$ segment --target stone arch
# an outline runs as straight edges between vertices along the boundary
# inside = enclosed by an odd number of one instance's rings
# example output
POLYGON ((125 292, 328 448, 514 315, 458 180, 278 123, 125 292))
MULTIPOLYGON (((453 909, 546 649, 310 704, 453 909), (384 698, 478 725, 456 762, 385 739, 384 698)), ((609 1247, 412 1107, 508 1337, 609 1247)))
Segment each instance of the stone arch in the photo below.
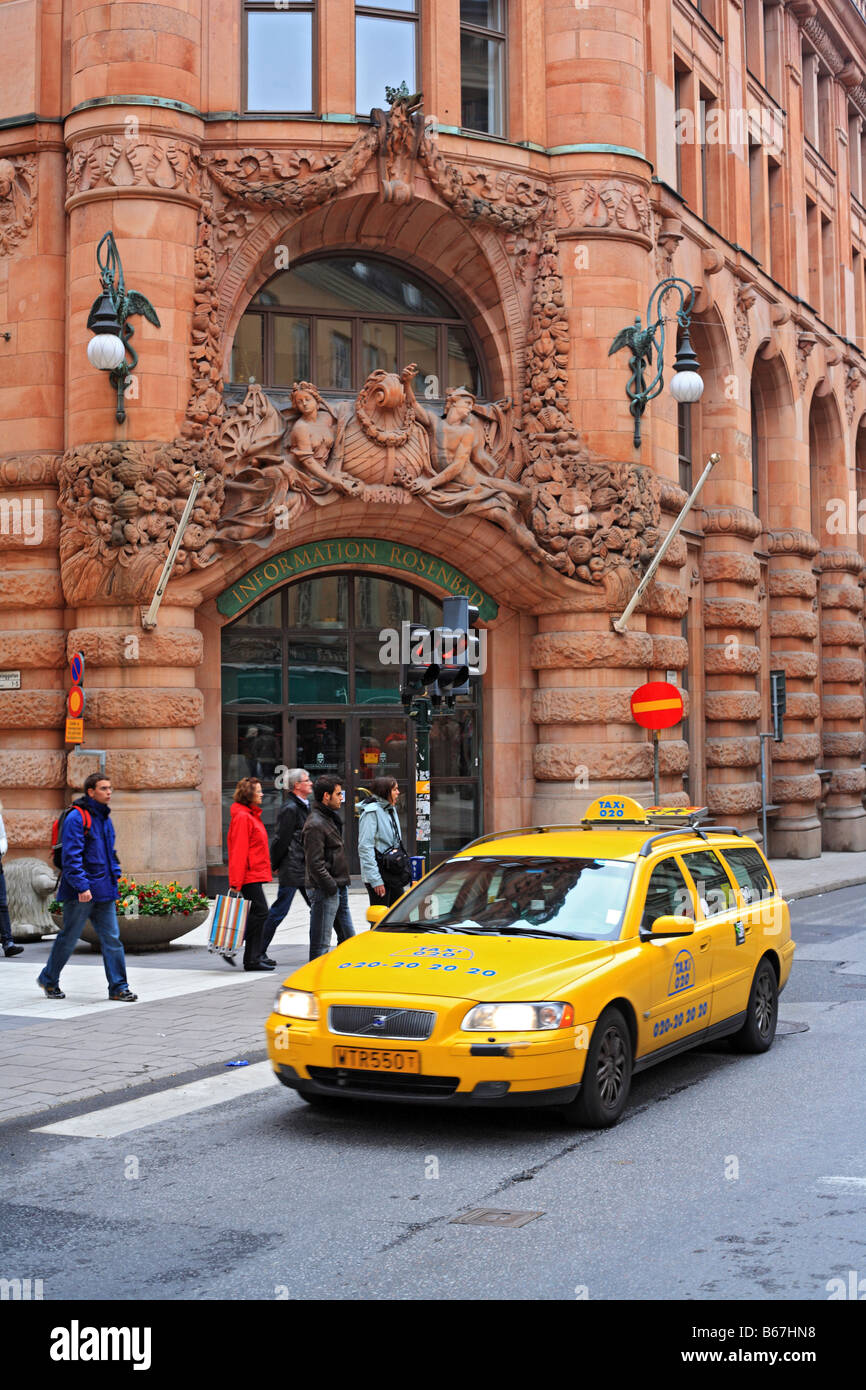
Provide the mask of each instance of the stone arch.
POLYGON ((822 547, 844 545, 839 532, 829 535, 827 529, 828 503, 835 499, 846 499, 848 482, 845 455, 845 440, 841 413, 834 393, 820 394, 816 391, 811 398, 808 423, 811 531, 822 547))
POLYGON ((403 206, 382 203, 376 178, 366 172, 350 192, 318 207, 287 225, 284 213, 274 212, 257 221, 235 252, 218 283, 218 317, 223 338, 221 359, 225 373, 236 327, 250 299, 275 272, 274 247, 285 246, 289 265, 316 252, 371 251, 421 272, 453 302, 474 333, 487 366, 491 397, 518 396, 522 383, 526 329, 525 294, 518 281, 513 262, 506 254, 501 234, 479 225, 469 226, 441 201, 432 197, 418 197, 403 206))
POLYGON ((730 337, 724 319, 716 306, 711 304, 697 312, 692 319, 690 331, 691 341, 699 360, 701 373, 705 384, 700 403, 695 407, 692 422, 695 477, 701 472, 711 451, 716 450, 722 455, 722 464, 709 476, 700 500, 702 506, 712 506, 719 500, 730 501, 728 480, 737 463, 733 446, 737 421, 737 400, 731 384, 736 378, 730 337))

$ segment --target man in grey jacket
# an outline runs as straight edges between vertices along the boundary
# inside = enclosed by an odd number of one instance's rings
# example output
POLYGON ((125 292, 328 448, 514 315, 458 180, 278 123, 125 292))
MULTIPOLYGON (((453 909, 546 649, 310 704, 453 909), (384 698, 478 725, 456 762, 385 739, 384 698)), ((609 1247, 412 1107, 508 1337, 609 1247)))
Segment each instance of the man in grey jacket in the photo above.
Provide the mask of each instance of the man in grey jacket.
POLYGON ((336 930, 339 943, 355 934, 348 903, 349 866, 343 841, 343 823, 340 813, 343 797, 342 785, 338 778, 328 775, 317 778, 314 788, 315 802, 305 822, 302 834, 311 907, 310 934, 310 961, 330 950, 332 928, 336 930))

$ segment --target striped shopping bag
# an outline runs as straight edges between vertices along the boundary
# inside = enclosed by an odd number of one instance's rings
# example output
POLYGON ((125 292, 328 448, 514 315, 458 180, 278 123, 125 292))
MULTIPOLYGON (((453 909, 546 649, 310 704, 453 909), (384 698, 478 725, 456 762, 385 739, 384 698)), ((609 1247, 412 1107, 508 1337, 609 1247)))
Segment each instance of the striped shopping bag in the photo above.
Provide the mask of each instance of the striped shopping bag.
POLYGON ((215 900, 208 950, 221 954, 230 964, 234 965, 234 956, 243 946, 245 930, 250 905, 248 901, 231 890, 228 895, 218 895, 215 900))

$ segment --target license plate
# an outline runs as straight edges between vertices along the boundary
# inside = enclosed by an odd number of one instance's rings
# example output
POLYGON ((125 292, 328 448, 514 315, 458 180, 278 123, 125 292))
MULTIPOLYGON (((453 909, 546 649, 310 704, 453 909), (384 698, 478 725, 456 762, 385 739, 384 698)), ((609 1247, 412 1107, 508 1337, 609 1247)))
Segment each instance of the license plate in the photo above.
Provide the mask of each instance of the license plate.
POLYGON ((420 1053, 402 1050, 388 1050, 346 1047, 334 1047, 334 1065, 338 1067, 389 1072, 420 1073, 420 1053))

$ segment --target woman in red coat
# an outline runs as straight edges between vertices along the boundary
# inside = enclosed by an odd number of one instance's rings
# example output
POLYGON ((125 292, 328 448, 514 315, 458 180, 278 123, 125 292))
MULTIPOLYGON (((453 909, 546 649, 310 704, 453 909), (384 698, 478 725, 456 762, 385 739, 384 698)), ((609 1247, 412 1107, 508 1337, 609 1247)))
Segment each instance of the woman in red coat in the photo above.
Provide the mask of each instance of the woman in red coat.
POLYGON ((271 971, 276 964, 263 954, 262 930, 268 911, 262 884, 272 880, 267 833, 260 816, 263 796, 261 782, 248 776, 238 783, 230 813, 230 824, 228 832, 228 871, 230 888, 240 891, 250 905, 245 935, 244 970, 271 971))

